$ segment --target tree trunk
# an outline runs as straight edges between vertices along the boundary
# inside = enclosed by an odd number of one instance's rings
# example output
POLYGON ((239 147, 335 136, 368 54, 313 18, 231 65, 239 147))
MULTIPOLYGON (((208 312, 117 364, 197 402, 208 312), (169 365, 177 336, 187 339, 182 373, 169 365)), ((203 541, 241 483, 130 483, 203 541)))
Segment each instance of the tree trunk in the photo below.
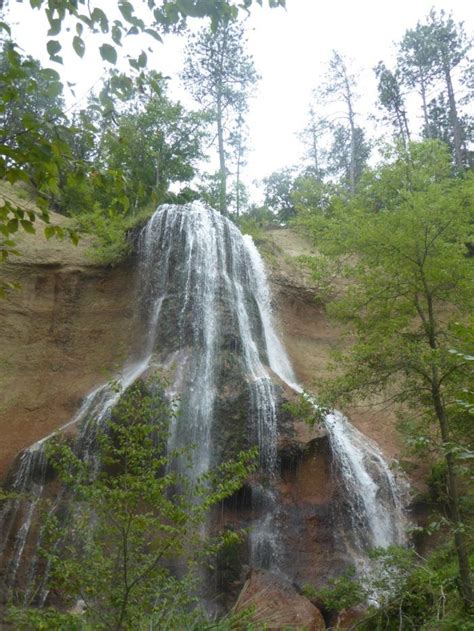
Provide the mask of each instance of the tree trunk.
POLYGON ((410 142, 410 133, 408 123, 408 121, 405 110, 401 110, 402 119, 407 141, 407 146, 410 142))
POLYGON ((223 216, 227 214, 226 200, 227 196, 227 177, 226 170, 223 131, 223 122, 222 120, 223 116, 221 99, 218 99, 217 106, 217 117, 218 139, 219 165, 219 210, 223 216))
POLYGON ((318 152, 317 135, 315 126, 313 125, 312 133, 313 155, 314 164, 315 168, 316 178, 319 182, 320 179, 319 172, 319 157, 318 152))
POLYGON ((420 70, 420 91, 422 99, 423 114, 424 118, 425 128, 425 134, 426 138, 431 138, 432 136, 430 128, 429 121, 427 106, 426 95, 426 83, 425 78, 421 69, 420 70))
MULTIPOLYGON (((436 416, 438 420, 447 469, 448 495, 450 518, 454 528, 454 539, 459 569, 459 589, 465 610, 470 610, 474 605, 473 589, 471 575, 468 552, 460 510, 458 484, 455 459, 450 448, 449 421, 443 399, 437 365, 433 364, 431 370, 431 396, 436 416)), ((437 332, 437 326, 432 295, 427 282, 422 263, 420 263, 420 274, 423 286, 428 312, 427 317, 422 315, 419 310, 425 329, 429 346, 434 351, 438 349, 437 332)))
POLYGON ((456 166, 462 171, 463 170, 462 151, 461 147, 462 143, 461 134, 454 92, 450 70, 448 63, 444 59, 443 66, 448 94, 450 115, 453 134, 453 140, 456 166))
POLYGON ((348 115, 350 127, 350 143, 351 147, 350 152, 350 185, 351 193, 355 195, 356 185, 356 151, 355 134, 356 130, 355 125, 355 117, 352 104, 352 96, 349 83, 347 77, 345 77, 346 95, 346 100, 348 108, 348 115))
POLYGON ((238 218, 240 214, 240 175, 242 152, 242 140, 241 131, 239 130, 238 152, 237 157, 237 161, 236 184, 236 212, 238 218))
POLYGON ((224 118, 223 103, 224 62, 227 48, 227 27, 224 31, 219 57, 219 62, 218 79, 216 101, 217 124, 218 138, 219 168, 219 210, 224 217, 227 213, 227 176, 225 160, 224 133, 223 116, 224 118))
POLYGON ((446 451, 445 459, 447 467, 448 499, 450 513, 450 517, 454 527, 454 539, 459 568, 459 576, 460 582, 459 589, 465 610, 471 610, 474 605, 474 596, 468 552, 459 505, 459 495, 457 475, 455 461, 449 445, 449 438, 448 421, 444 405, 440 391, 435 368, 434 369, 434 379, 432 385, 432 397, 439 424, 443 446, 446 451))
POLYGON ((350 168, 350 186, 352 194, 355 194, 356 188, 356 158, 355 154, 356 150, 355 143, 355 127, 353 114, 351 106, 349 116, 351 132, 351 145, 350 168))

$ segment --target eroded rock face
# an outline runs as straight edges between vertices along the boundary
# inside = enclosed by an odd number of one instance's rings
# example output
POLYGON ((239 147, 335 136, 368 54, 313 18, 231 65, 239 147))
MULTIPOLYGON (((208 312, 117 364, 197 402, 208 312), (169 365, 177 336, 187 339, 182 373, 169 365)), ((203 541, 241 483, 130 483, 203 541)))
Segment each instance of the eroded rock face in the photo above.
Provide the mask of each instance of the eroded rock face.
POLYGON ((281 459, 281 481, 280 485, 281 511, 280 521, 285 545, 285 553, 282 569, 300 588, 307 583, 319 586, 326 584, 328 578, 334 576, 343 571, 348 562, 347 552, 339 535, 338 503, 339 499, 338 489, 332 474, 332 456, 327 436, 321 436, 308 442, 298 457, 291 460, 281 459))
MULTIPOLYGON (((106 269, 75 261, 63 262, 45 260, 36 265, 24 261, 10 269, 11 279, 22 282, 22 290, 0 305, 0 324, 6 337, 2 347, 5 371, 3 407, 0 411, 0 472, 4 472, 18 452, 58 428, 70 418, 87 392, 117 373, 143 333, 135 316, 137 270, 133 261, 119 268, 106 269)), ((283 557, 280 565, 289 583, 268 573, 253 571, 243 591, 248 601, 256 593, 264 611, 274 606, 280 617, 275 624, 300 624, 311 629, 323 629, 324 625, 317 609, 295 591, 291 583, 301 588, 305 583, 320 586, 347 567, 348 557, 334 519, 341 499, 332 469, 332 457, 327 436, 318 428, 313 430, 286 410, 286 403, 294 401, 295 394, 272 373, 263 351, 261 359, 273 382, 277 400, 278 442, 277 447, 276 490, 279 507, 274 519, 281 533, 283 557)), ((214 376, 213 424, 209 440, 212 450, 209 467, 256 443, 255 426, 250 421, 251 395, 247 379, 249 369, 244 359, 236 314, 223 293, 222 281, 213 303, 220 322, 214 376)), ((192 329, 195 314, 192 308, 182 302, 181 288, 187 283, 182 257, 170 256, 170 273, 166 278, 168 285, 156 334, 152 366, 148 373, 164 374, 171 385, 171 395, 183 396, 183 406, 193 407, 197 400, 188 394, 196 379, 194 345, 202 343, 203 333, 192 329)), ((287 347, 299 379, 309 387, 338 335, 330 328, 321 307, 314 302, 314 295, 284 276, 274 277, 277 306, 287 347)), ((215 511, 214 527, 250 528, 260 518, 258 496, 263 484, 261 477, 254 475, 236 495, 215 511)), ((250 564, 250 547, 245 541, 232 558, 221 559, 215 577, 215 592, 223 595, 224 609, 234 602, 250 564)), ((261 325, 255 302, 247 295, 249 323, 258 346, 263 346, 261 325)))
POLYGON ((82 399, 90 390, 114 376, 121 367, 131 348, 136 333, 133 326, 134 270, 130 264, 112 269, 90 265, 85 257, 82 265, 44 261, 40 257, 35 265, 20 261, 2 269, 2 278, 22 286, 0 302, 0 477, 4 477, 17 454, 67 422, 78 408, 82 399))
MULTIPOLYGON (((277 229, 266 232, 263 250, 267 252, 266 261, 273 294, 274 305, 280 326, 280 333, 299 382, 310 391, 318 391, 314 381, 327 377, 332 352, 344 342, 342 329, 333 321, 328 318, 325 307, 328 299, 314 283, 308 271, 298 265, 298 257, 314 254, 313 248, 305 238, 291 229, 277 229)), ((396 429, 396 416, 394 408, 386 405, 375 407, 369 406, 349 406, 343 410, 359 430, 377 442, 386 456, 397 458, 402 448, 400 436, 396 429)), ((335 295, 343 286, 341 279, 332 279, 335 295)), ((350 345, 350 339, 346 339, 346 343, 350 345)))
POLYGON ((323 617, 318 609, 306 598, 298 593, 289 582, 274 574, 267 572, 253 570, 248 577, 242 589, 235 607, 235 612, 241 612, 248 609, 252 611, 250 618, 251 622, 270 630, 281 630, 290 628, 299 629, 304 629, 308 631, 321 631, 326 629, 323 617))

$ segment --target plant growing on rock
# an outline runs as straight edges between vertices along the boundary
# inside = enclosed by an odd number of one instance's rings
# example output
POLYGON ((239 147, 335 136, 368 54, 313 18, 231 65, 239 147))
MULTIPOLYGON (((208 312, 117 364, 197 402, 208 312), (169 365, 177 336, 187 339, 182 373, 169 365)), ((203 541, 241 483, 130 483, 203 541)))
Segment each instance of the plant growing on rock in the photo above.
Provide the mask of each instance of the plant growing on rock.
POLYGON ((186 458, 186 451, 167 453, 169 429, 173 414, 158 385, 138 381, 126 390, 113 410, 109 421, 99 428, 96 450, 93 457, 81 459, 65 441, 51 445, 49 457, 70 498, 66 517, 63 510, 50 513, 44 528, 44 544, 41 553, 49 570, 48 588, 52 600, 60 603, 60 612, 54 609, 11 609, 10 616, 16 628, 81 629, 161 629, 196 628, 196 620, 200 621, 199 629, 216 628, 207 621, 195 598, 198 571, 204 562, 222 548, 241 540, 237 532, 229 532, 211 539, 203 534, 209 508, 219 503, 238 489, 254 467, 255 452, 246 452, 193 481, 174 468, 176 458, 186 458))

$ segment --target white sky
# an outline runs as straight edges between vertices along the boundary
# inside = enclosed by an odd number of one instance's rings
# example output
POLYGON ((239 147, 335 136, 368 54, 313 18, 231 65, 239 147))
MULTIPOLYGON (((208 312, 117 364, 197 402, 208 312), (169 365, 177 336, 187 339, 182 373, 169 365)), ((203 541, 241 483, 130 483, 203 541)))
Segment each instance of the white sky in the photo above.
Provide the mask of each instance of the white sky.
MULTIPOLYGON (((332 49, 336 49, 354 60, 354 69, 360 72, 358 90, 361 98, 357 109, 361 115, 360 124, 364 123, 369 115, 375 113, 376 85, 372 69, 380 59, 390 66, 394 56, 395 43, 400 40, 406 29, 413 27, 427 15, 432 6, 452 12, 456 22, 464 21, 467 34, 474 34, 474 0, 331 0, 287 0, 287 10, 253 7, 249 21, 249 52, 253 55, 257 70, 262 78, 251 104, 248 120, 250 131, 249 152, 244 176, 247 182, 262 178, 277 169, 297 163, 302 153, 302 146, 295 134, 304 127, 312 91, 324 74, 332 49)), ((46 24, 41 14, 28 8, 29 2, 18 4, 11 1, 11 21, 15 22, 14 36, 27 53, 41 59, 45 65, 50 65, 45 52, 46 24)), ((73 104, 100 80, 104 66, 96 51, 100 38, 87 36, 87 54, 82 61, 65 47, 63 78, 76 83, 76 99, 70 97, 73 104)), ((181 68, 184 38, 168 37, 162 46, 148 37, 145 45, 133 36, 132 46, 136 52, 142 46, 152 45, 157 50, 149 59, 149 65, 172 77, 170 84, 171 95, 187 104, 187 98, 177 78, 181 68)), ((104 0, 95 4, 109 8, 114 2, 104 0)), ((416 96, 412 95, 412 108, 417 106, 416 96)), ((371 124, 372 135, 377 133, 375 126, 371 124)))

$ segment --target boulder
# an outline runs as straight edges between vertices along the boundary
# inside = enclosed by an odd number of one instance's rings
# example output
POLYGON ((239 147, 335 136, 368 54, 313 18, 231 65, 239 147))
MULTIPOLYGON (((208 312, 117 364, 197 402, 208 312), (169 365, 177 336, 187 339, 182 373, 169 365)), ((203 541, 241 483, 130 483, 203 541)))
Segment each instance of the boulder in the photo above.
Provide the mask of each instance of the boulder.
POLYGON ((270 630, 297 629, 309 631, 318 631, 326 629, 325 623, 321 613, 308 599, 298 593, 290 583, 280 576, 260 570, 252 570, 249 575, 244 585, 234 608, 235 613, 249 610, 249 617, 252 622, 263 625, 270 630))

